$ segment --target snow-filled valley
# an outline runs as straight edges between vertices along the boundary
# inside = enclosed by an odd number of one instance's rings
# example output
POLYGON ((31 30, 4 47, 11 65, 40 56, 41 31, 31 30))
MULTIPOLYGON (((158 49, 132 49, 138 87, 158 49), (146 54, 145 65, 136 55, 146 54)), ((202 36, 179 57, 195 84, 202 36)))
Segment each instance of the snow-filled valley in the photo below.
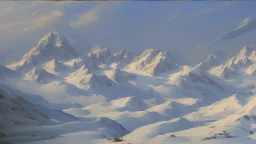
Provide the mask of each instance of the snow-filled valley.
POLYGON ((65 36, 56 32, 51 32, 46 35, 18 61, 0 67, 0 142, 14 144, 73 144, 112 143, 135 144, 150 143, 155 144, 159 143, 210 144, 224 144, 231 143, 256 144, 256 49, 245 45, 239 53, 231 57, 227 57, 222 51, 217 51, 202 62, 196 65, 185 65, 183 59, 174 52, 163 52, 157 49, 147 49, 137 56, 125 49, 113 54, 109 48, 94 48, 83 54, 78 53, 65 36))

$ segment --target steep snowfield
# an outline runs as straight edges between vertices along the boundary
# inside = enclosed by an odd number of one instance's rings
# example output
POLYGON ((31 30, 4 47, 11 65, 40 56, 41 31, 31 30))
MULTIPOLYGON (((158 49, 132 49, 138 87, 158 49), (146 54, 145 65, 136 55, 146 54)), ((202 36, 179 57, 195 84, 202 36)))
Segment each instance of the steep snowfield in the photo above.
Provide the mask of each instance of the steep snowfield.
POLYGON ((36 47, 32 48, 19 62, 0 67, 0 136, 4 137, 3 132, 8 138, 0 138, 0 142, 5 141, 26 144, 71 143, 77 144, 92 143, 114 143, 118 141, 125 144, 130 143, 155 143, 220 144, 235 143, 254 144, 256 140, 256 83, 255 71, 256 57, 256 49, 247 46, 243 47, 237 55, 228 59, 224 53, 218 50, 204 61, 195 66, 185 65, 183 58, 176 52, 165 52, 155 49, 147 49, 134 59, 133 54, 124 50, 113 54, 108 48, 96 47, 83 54, 78 54, 65 36, 55 32, 50 32, 39 41, 36 47))

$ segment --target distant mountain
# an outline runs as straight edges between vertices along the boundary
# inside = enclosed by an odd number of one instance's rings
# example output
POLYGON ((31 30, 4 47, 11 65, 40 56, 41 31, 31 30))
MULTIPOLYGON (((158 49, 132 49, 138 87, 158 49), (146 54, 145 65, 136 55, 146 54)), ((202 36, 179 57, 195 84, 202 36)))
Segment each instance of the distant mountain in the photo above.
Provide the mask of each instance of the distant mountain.
POLYGON ((27 80, 43 84, 48 83, 52 81, 56 80, 56 78, 53 74, 49 73, 43 69, 41 68, 34 67, 31 71, 25 74, 24 79, 27 80))
POLYGON ((92 49, 92 51, 88 53, 88 56, 93 59, 93 60, 97 62, 97 64, 106 63, 110 62, 111 56, 111 51, 107 48, 99 49, 101 48, 95 48, 97 49, 92 49))
POLYGON ((32 48, 29 52, 24 55, 22 59, 18 62, 15 62, 9 65, 6 66, 9 68, 15 70, 26 70, 31 68, 35 66, 56 59, 54 60, 61 61, 66 61, 72 59, 73 59, 79 56, 77 52, 75 50, 70 44, 70 43, 66 37, 58 33, 54 32, 50 32, 41 39, 38 43, 36 47, 32 48))
POLYGON ((110 61, 113 63, 113 62, 122 63, 128 63, 132 61, 134 57, 132 54, 132 53, 129 52, 124 49, 123 49, 118 53, 114 53, 112 56, 110 61))
POLYGON ((161 50, 153 49, 147 49, 139 56, 135 58, 134 59, 128 67, 131 70, 136 71, 140 71, 140 72, 155 76, 158 76, 159 74, 176 68, 176 63, 173 63, 172 59, 169 54, 170 53, 164 52, 159 51, 161 50))
POLYGON ((255 49, 248 46, 244 46, 237 55, 231 58, 225 63, 222 65, 215 67, 213 67, 209 72, 220 77, 226 78, 230 78, 241 74, 245 74, 252 75, 254 72, 254 66, 253 66, 256 62, 256 51, 255 49), (246 72, 241 73, 241 70, 246 72))
POLYGON ((43 65, 43 69, 50 73, 55 75, 59 75, 60 73, 65 71, 67 69, 65 65, 59 62, 55 59, 52 60, 48 62, 43 65))
POLYGON ((208 57, 206 60, 199 64, 200 68, 204 69, 204 70, 212 68, 223 64, 227 62, 225 61, 229 60, 227 59, 227 55, 220 50, 216 50, 218 51, 215 51, 215 53, 209 56, 208 57))

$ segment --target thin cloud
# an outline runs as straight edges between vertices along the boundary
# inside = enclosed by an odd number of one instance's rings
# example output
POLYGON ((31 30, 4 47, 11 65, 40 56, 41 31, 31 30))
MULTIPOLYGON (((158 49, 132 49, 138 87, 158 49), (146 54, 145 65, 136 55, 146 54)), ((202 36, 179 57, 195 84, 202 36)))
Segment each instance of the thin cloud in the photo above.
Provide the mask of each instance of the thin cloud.
POLYGON ((90 24, 95 22, 99 20, 101 18, 98 15, 104 7, 105 5, 105 3, 102 3, 100 4, 91 10, 79 15, 77 20, 74 21, 69 24, 72 26, 77 27, 90 24))
POLYGON ((43 26, 51 24, 59 18, 63 16, 63 13, 60 11, 56 10, 52 12, 48 15, 44 15, 38 18, 33 21, 33 24, 32 24, 28 27, 23 30, 27 31, 43 27, 43 26))
POLYGON ((237 37, 241 36, 248 32, 253 30, 256 29, 256 17, 251 17, 253 18, 247 18, 245 19, 241 22, 240 23, 237 28, 232 31, 224 33, 220 36, 216 38, 217 39, 211 41, 210 43, 214 43, 220 41, 227 40, 237 37))

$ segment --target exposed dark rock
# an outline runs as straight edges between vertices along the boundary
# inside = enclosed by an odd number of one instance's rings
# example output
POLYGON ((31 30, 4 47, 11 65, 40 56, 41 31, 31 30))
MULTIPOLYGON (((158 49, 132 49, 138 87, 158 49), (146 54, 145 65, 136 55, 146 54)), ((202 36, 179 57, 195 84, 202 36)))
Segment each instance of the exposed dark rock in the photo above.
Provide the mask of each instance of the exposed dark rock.
POLYGON ((1 132, 0 133, 0 138, 7 138, 7 135, 5 133, 1 132))

